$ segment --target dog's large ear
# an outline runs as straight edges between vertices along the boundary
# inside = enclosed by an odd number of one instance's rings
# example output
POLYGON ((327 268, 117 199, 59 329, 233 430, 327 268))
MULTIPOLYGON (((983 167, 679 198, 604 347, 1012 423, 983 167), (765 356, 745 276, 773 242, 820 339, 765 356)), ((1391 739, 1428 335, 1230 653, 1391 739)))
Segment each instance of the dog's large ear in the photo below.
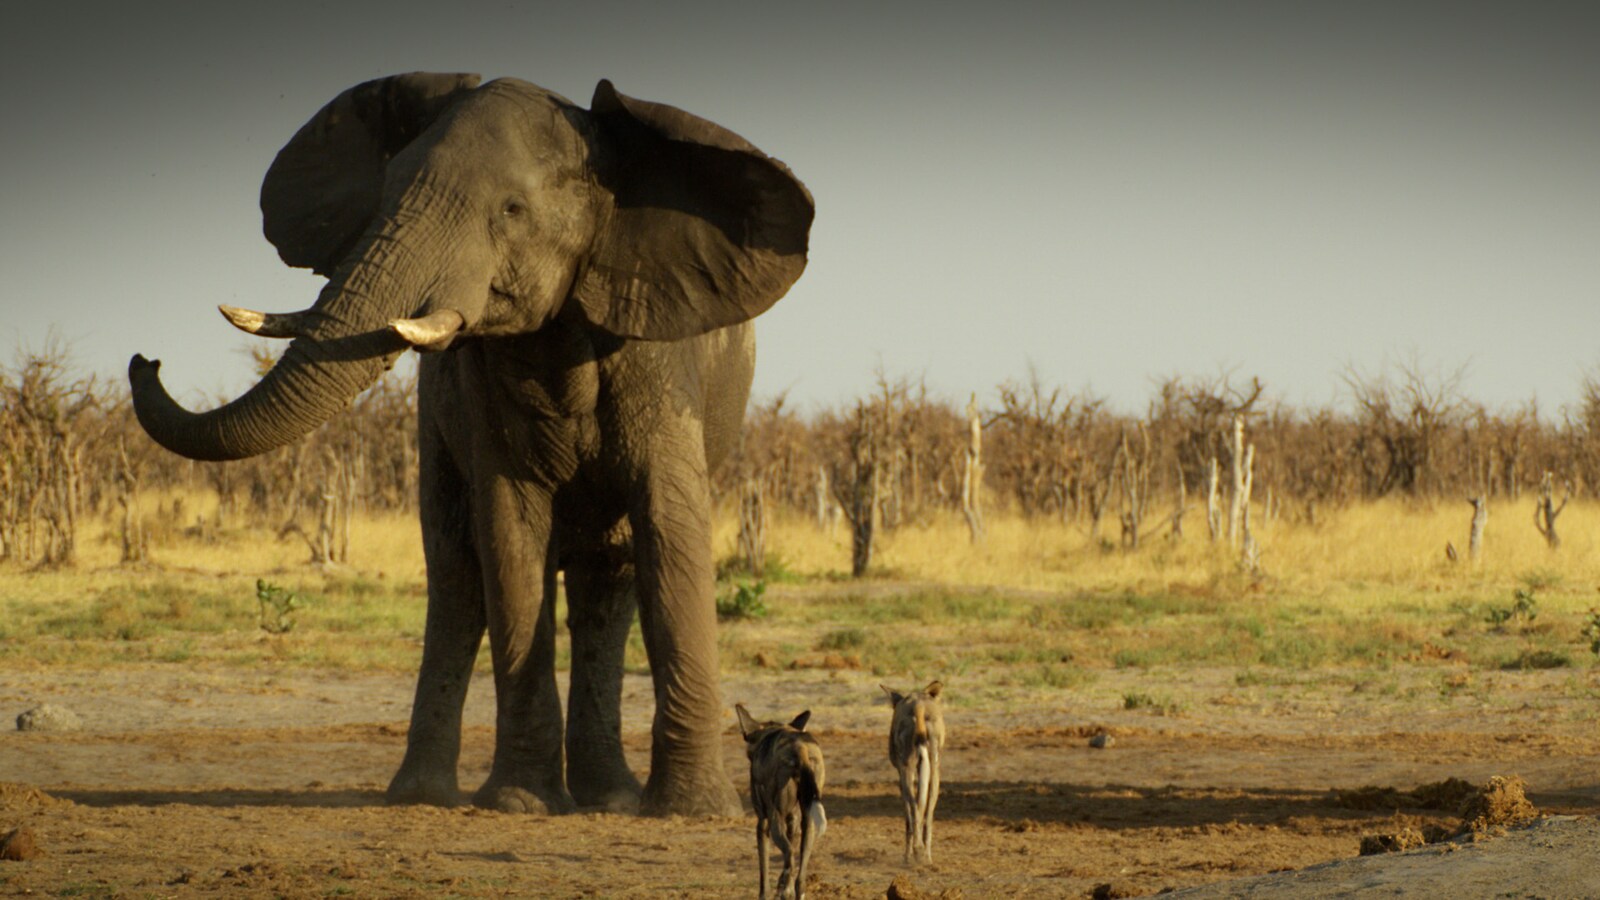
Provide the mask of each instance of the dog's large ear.
POLYGON ((943 688, 942 682, 935 680, 924 689, 923 693, 930 698, 938 698, 943 688))
POLYGON ((790 727, 797 731, 804 731, 805 727, 809 720, 811 713, 809 709, 801 713, 790 722, 790 727))
POLYGON ((594 168, 606 215, 591 255, 572 291, 587 320, 618 336, 675 341, 753 318, 781 298, 805 268, 814 202, 804 186, 782 162, 772 159, 731 131, 673 107, 626 97, 603 79, 596 88, 591 110, 596 127, 594 168))
POLYGON ((753 733, 760 729, 760 725, 741 704, 736 704, 735 709, 738 719, 742 736, 748 741, 753 733))
POLYGON ((885 685, 880 684, 880 688, 885 692, 891 702, 891 706, 897 707, 906 696, 885 685))

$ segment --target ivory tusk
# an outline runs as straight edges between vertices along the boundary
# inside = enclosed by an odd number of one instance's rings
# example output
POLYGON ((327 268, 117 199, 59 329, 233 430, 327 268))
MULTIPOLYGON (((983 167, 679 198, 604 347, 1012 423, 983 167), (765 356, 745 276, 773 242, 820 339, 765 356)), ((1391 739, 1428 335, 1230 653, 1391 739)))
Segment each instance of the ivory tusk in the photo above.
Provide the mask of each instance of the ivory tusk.
POLYGON ((229 322, 239 329, 251 334, 268 338, 293 338, 302 336, 309 331, 308 311, 285 314, 266 313, 225 305, 219 305, 218 309, 229 322))
POLYGON ((389 321, 389 328, 413 347, 426 349, 444 344, 465 326, 464 317, 456 310, 444 309, 416 318, 397 319, 389 321))

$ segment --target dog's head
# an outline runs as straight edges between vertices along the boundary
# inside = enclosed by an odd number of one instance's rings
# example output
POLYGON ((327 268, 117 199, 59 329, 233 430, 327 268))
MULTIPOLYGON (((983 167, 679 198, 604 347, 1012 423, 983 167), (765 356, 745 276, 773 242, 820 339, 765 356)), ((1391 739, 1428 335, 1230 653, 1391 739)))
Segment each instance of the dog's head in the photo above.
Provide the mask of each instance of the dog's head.
POLYGON ((735 708, 739 721, 741 732, 747 744, 747 755, 753 758, 768 737, 785 732, 803 733, 811 714, 809 710, 804 711, 787 724, 776 721, 757 721, 742 704, 736 704, 735 708))
POLYGON ((892 706, 898 708, 903 702, 920 697, 935 701, 940 697, 943 687, 942 682, 935 680, 920 691, 914 691, 902 693, 880 683, 880 688, 886 693, 890 700, 892 706))

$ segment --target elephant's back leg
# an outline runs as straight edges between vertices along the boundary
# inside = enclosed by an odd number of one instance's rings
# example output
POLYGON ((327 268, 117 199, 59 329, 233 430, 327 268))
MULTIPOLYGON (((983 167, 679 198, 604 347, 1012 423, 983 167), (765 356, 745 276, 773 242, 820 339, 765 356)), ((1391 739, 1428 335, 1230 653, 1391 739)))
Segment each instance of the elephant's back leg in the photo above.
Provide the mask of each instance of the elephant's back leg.
POLYGON ((563 553, 571 651, 571 666, 566 743, 568 789, 579 806, 599 806, 615 811, 636 809, 642 786, 626 764, 621 741, 621 700, 626 642, 637 608, 630 536, 626 523, 619 521, 596 540, 579 539, 563 553))
POLYGON ((419 501, 428 590, 423 659, 418 678, 405 758, 387 791, 388 802, 454 805, 460 800, 457 776, 463 705, 485 627, 483 583, 474 541, 467 478, 446 445, 445 432, 451 426, 437 415, 426 390, 419 391, 419 501))

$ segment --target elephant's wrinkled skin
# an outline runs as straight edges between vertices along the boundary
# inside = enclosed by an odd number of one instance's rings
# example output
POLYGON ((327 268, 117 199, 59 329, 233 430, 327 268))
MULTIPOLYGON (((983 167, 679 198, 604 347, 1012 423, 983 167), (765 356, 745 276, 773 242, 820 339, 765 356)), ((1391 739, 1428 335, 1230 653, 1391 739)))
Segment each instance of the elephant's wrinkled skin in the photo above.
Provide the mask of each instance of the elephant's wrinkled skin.
POLYGON ((387 793, 392 802, 455 803, 462 705, 477 648, 487 632, 494 662, 497 720, 494 768, 474 801, 502 810, 563 811, 577 805, 639 806, 650 813, 730 813, 739 807, 721 759, 708 469, 735 441, 752 374, 754 344, 748 320, 778 300, 804 269, 813 204, 803 185, 784 167, 730 132, 674 108, 626 98, 601 81, 589 111, 524 82, 414 72, 352 87, 313 117, 279 153, 262 187, 265 232, 288 264, 312 268, 330 279, 312 309, 282 316, 222 309, 241 329, 295 340, 272 371, 240 399, 197 415, 177 407, 160 384, 156 364, 135 356, 129 372, 138 419, 159 443, 193 459, 232 459, 259 454, 296 440, 340 410, 408 346, 431 351, 421 362, 419 406, 422 521, 429 587, 425 643, 406 756, 387 793), (623 649, 637 605, 657 695, 650 774, 643 791, 622 758, 619 712, 623 649), (564 570, 572 645, 572 675, 565 732, 554 675, 555 587, 564 570))

